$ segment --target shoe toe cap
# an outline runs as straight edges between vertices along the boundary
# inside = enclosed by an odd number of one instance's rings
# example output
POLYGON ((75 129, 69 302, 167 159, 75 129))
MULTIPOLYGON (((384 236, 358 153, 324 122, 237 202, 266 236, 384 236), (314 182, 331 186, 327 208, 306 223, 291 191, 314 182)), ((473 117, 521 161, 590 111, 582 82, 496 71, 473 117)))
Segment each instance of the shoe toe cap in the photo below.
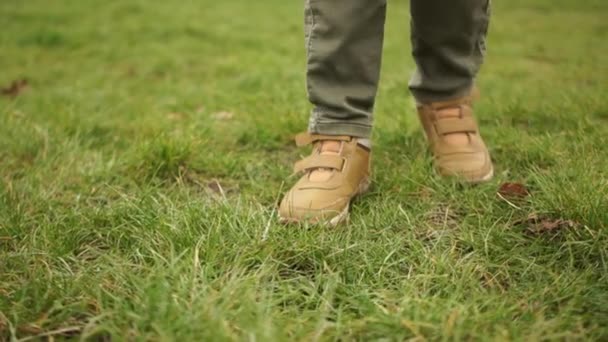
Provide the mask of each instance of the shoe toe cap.
POLYGON ((444 156, 438 160, 437 164, 440 174, 448 176, 457 176, 463 178, 468 181, 478 181, 482 178, 486 177, 492 170, 492 165, 489 156, 484 153, 468 153, 466 154, 455 154, 444 156))
POLYGON ((326 190, 299 190, 293 189, 285 195, 280 205, 279 212, 280 217, 287 220, 300 221, 304 220, 309 221, 315 221, 329 219, 341 213, 348 204, 348 198, 337 196, 333 196, 326 190))

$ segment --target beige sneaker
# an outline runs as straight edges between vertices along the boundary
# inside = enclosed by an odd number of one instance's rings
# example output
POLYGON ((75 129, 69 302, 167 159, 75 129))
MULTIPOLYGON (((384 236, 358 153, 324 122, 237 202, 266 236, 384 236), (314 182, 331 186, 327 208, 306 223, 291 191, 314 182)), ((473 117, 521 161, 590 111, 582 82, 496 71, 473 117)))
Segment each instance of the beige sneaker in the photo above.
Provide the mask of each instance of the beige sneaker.
POLYGON ((456 176, 469 183, 478 183, 490 180, 493 176, 493 166, 489 152, 480 135, 478 126, 473 116, 472 103, 474 94, 466 97, 450 101, 418 104, 418 113, 431 148, 436 168, 442 176, 456 176))
POLYGON ((313 144, 314 148, 312 154, 295 164, 294 172, 304 174, 285 196, 280 204, 279 213, 280 220, 284 223, 303 222, 328 224, 334 226, 347 220, 351 200, 357 195, 368 190, 370 179, 370 151, 366 148, 357 143, 357 139, 349 136, 336 136, 314 135, 306 133, 296 136, 296 142, 298 146, 313 144), (331 144, 337 148, 331 150, 323 147, 331 144))

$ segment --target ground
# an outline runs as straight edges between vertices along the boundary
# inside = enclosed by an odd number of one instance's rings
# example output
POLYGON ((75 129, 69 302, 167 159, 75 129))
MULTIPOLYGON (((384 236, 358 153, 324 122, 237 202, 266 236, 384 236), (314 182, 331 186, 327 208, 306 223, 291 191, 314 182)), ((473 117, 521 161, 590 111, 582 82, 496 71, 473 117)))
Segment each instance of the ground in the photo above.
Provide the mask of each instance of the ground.
POLYGON ((5 88, 0 98, 0 340, 79 338, 97 340, 405 340, 608 340, 608 57, 608 1, 516 0, 496 2, 488 46, 490 52, 478 81, 483 94, 476 111, 497 168, 496 180, 473 188, 440 179, 434 173, 406 84, 413 68, 409 46, 408 2, 390 0, 382 79, 376 112, 373 191, 355 202, 350 224, 334 229, 315 226, 281 226, 276 219, 276 202, 295 178, 290 177, 292 163, 308 152, 295 148, 291 138, 306 127, 309 105, 305 98, 302 2, 281 0, 181 1, 4 0, 0 4, 0 87, 5 88))

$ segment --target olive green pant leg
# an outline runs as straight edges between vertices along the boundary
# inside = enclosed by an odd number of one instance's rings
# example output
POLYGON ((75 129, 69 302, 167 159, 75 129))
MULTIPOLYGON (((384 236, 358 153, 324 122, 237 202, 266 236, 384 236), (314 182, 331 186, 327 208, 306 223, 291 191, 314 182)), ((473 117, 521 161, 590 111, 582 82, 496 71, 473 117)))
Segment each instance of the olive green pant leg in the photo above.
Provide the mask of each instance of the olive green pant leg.
POLYGON ((331 135, 347 135, 367 138, 371 135, 372 121, 372 113, 379 80, 386 11, 386 0, 306 0, 305 13, 305 22, 307 57, 307 88, 310 101, 313 105, 308 132, 331 135))
POLYGON ((411 0, 411 29, 412 51, 417 68, 410 82, 410 89, 418 101, 423 102, 446 100, 461 97, 470 91, 483 60, 485 52, 485 40, 490 18, 490 0, 411 0))

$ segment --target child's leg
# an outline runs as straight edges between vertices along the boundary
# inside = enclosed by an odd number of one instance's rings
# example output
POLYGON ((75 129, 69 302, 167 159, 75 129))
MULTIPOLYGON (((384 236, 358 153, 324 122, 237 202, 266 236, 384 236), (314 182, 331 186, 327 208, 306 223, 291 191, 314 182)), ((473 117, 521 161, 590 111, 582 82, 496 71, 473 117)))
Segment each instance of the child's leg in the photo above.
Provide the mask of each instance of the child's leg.
POLYGON ((410 87, 418 103, 418 112, 433 153, 435 165, 440 174, 459 177, 466 182, 476 183, 489 180, 494 172, 490 154, 481 136, 476 122, 473 116, 471 92, 475 77, 482 63, 485 51, 485 39, 488 27, 490 14, 490 0, 411 0, 413 54, 417 64, 417 69, 410 83, 410 87))
POLYGON ((442 101, 461 97, 467 94, 473 85, 474 79, 482 63, 485 50, 485 39, 488 28, 490 16, 490 0, 411 0, 412 51, 417 65, 417 69, 410 83, 410 89, 418 100, 422 102, 442 101))
POLYGON ((386 0, 306 0, 306 13, 307 83, 309 98, 314 107, 310 120, 309 132, 330 135, 347 135, 365 138, 370 137, 372 124, 372 113, 379 78, 386 8, 386 0))

